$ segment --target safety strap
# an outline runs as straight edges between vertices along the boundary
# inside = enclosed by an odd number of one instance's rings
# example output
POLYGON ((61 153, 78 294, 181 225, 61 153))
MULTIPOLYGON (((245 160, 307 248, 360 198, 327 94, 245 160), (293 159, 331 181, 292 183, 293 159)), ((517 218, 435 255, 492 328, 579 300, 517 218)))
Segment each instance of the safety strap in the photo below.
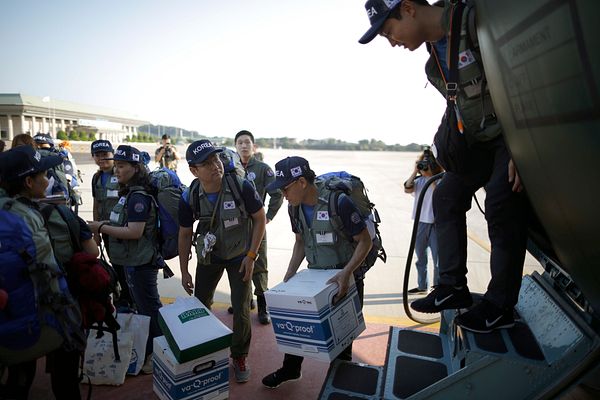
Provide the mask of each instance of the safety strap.
POLYGON ((461 0, 456 3, 451 5, 450 18, 450 30, 448 38, 448 63, 449 71, 446 85, 447 93, 446 95, 447 101, 451 101, 455 103, 458 89, 458 53, 460 41, 460 35, 462 16, 465 5, 461 0))

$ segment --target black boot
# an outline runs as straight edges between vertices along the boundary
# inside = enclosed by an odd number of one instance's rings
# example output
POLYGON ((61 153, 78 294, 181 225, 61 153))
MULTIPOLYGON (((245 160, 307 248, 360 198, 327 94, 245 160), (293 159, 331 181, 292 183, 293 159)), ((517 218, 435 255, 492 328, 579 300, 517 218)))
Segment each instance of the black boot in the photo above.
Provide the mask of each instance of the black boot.
POLYGON ((259 322, 264 325, 270 324, 271 320, 268 312, 266 306, 266 301, 264 295, 258 295, 257 297, 258 315, 259 322))

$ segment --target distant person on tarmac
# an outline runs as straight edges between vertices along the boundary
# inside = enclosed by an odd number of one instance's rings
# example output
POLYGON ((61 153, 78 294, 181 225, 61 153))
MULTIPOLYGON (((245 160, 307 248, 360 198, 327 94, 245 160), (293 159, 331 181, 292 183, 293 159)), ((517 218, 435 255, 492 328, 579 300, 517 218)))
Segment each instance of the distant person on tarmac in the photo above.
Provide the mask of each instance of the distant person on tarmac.
POLYGON ((259 249, 265 230, 266 220, 262 199, 250 182, 236 175, 226 175, 219 154, 224 149, 215 147, 209 140, 204 139, 193 142, 186 151, 186 158, 190 171, 196 178, 184 192, 179 203, 179 261, 183 288, 189 294, 193 294, 207 307, 211 308, 216 287, 225 270, 228 274, 233 310, 233 336, 230 350, 235 378, 238 383, 249 381, 250 371, 247 360, 252 335, 250 317, 251 281, 255 263, 259 255, 259 249), (189 258, 193 238, 195 239, 197 259, 194 280, 188 268, 189 258), (195 234, 193 228, 195 220, 199 220, 195 234))
MULTIPOLYGON (((301 157, 288 157, 276 163, 276 180, 267 187, 269 191, 280 190, 288 202, 290 220, 295 237, 293 250, 284 279, 286 281, 293 277, 306 257, 308 268, 325 269, 335 266, 339 271, 328 283, 336 283, 339 289, 332 301, 337 302, 347 294, 350 280, 355 272, 363 263, 372 246, 372 240, 366 225, 350 196, 343 195, 338 198, 338 213, 343 225, 343 235, 337 232, 328 215, 329 203, 321 199, 328 199, 331 192, 327 185, 315 182, 316 174, 310 167, 308 161, 301 157), (341 238, 345 236, 352 238, 352 242, 341 238), (297 214, 292 208, 296 206, 297 214)), ((276 388, 285 382, 297 380, 302 377, 301 370, 304 357, 285 353, 281 368, 263 378, 262 383, 269 388, 276 388)), ((352 361, 352 343, 338 355, 337 359, 348 361, 352 361)), ((364 293, 364 280, 356 280, 359 300, 362 308, 364 293)))
POLYGON ((448 0, 432 6, 425 0, 367 0, 365 8, 372 27, 358 40, 365 45, 379 35, 386 39, 394 47, 401 46, 413 52, 426 42, 430 55, 425 67, 427 78, 447 100, 447 109, 434 139, 436 160, 447 172, 437 186, 433 196, 433 205, 439 248, 439 285, 426 297, 412 302, 411 307, 418 312, 435 313, 445 310, 469 308, 473 302, 467 283, 467 247, 466 212, 470 209, 472 196, 481 186, 486 188, 485 213, 491 245, 490 263, 491 279, 483 300, 455 318, 455 323, 467 330, 482 333, 514 326, 513 309, 517 302, 521 283, 527 237, 527 198, 521 192, 522 188, 520 179, 504 139, 502 126, 496 116, 486 81, 475 29, 470 28, 477 14, 473 4, 448 0))
MULTIPOLYGON (((427 247, 431 250, 433 269, 433 284, 437 285, 439 280, 438 259, 438 246, 434 223, 435 220, 432 205, 432 198, 437 182, 435 181, 430 184, 424 196, 421 208, 416 237, 415 246, 417 277, 418 286, 407 291, 410 294, 421 294, 426 293, 429 287, 428 276, 428 264, 427 247)), ((414 195, 413 216, 414 221, 418 200, 426 183, 433 176, 443 171, 437 163, 430 150, 427 148, 419 155, 412 173, 404 183, 404 192, 414 195)))
POLYGON ((169 135, 163 134, 161 141, 162 145, 156 150, 155 155, 155 162, 159 163, 161 168, 165 167, 171 170, 176 172, 177 168, 178 160, 180 160, 180 157, 175 146, 171 144, 171 140, 169 135))
MULTIPOLYGON (((254 137, 252 133, 246 130, 242 130, 236 134, 234 141, 236 149, 245 170, 246 177, 254 186, 264 203, 268 192, 269 196, 269 202, 266 213, 266 223, 268 224, 276 215, 283 202, 283 197, 281 191, 277 189, 268 191, 266 187, 276 179, 273 170, 265 163, 256 159, 254 137)), ((252 280, 255 288, 254 293, 257 297, 258 313, 258 319, 261 324, 265 325, 270 323, 270 317, 266 307, 266 302, 264 296, 264 292, 268 290, 267 249, 266 231, 258 252, 259 256, 255 263, 252 280)), ((230 306, 229 310, 232 314, 233 310, 230 306)))

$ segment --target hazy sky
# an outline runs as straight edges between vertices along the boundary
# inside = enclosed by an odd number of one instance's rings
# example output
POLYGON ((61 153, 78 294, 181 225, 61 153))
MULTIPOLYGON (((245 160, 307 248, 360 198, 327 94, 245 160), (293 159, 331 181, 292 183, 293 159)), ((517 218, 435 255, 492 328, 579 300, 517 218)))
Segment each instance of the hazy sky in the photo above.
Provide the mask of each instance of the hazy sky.
POLYGON ((423 67, 427 56, 424 46, 412 53, 400 48, 391 48, 385 39, 377 38, 366 46, 356 42, 369 26, 363 0, 191 0, 147 1, 16 0, 2 2, 0 30, 3 59, 0 75, 0 92, 15 92, 122 110, 157 124, 174 125, 208 135, 232 136, 241 129, 248 129, 258 137, 336 138, 348 141, 376 138, 389 144, 430 143, 444 108, 444 100, 427 82, 423 67))

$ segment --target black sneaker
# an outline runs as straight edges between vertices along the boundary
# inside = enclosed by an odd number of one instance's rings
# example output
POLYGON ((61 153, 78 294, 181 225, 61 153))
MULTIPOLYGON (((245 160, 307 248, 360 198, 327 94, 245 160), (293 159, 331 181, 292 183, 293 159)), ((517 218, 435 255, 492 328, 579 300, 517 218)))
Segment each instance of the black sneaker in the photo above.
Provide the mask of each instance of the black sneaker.
POLYGON ((448 285, 438 285, 426 297, 416 300, 411 303, 411 308, 416 311, 424 313, 436 313, 448 309, 452 309, 467 308, 472 305, 472 299, 468 288, 466 285, 460 288, 448 285))
POLYGON ((292 373, 284 369, 285 368, 280 368, 275 372, 268 375, 264 377, 262 381, 263 385, 269 388, 275 388, 279 387, 282 383, 287 382, 298 380, 302 378, 301 372, 296 373, 292 373))
POLYGON ((408 294, 422 294, 427 293, 427 289, 421 289, 417 287, 418 288, 414 288, 407 291, 408 294))
POLYGON ((455 318, 455 323, 464 329, 478 333, 489 333, 496 329, 509 328, 513 327, 515 325, 513 313, 512 309, 508 310, 504 310, 484 299, 482 301, 470 310, 460 315, 455 318))

